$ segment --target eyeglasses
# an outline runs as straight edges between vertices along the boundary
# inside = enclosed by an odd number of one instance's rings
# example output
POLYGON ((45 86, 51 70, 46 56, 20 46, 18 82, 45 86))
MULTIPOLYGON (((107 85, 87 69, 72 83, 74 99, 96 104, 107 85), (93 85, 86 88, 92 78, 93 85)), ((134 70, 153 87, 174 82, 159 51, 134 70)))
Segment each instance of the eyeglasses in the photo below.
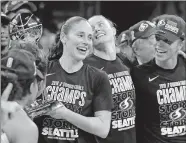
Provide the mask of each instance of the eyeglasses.
POLYGON ((160 40, 170 45, 173 43, 173 42, 169 40, 165 37, 159 35, 155 35, 157 41, 161 41, 160 40))

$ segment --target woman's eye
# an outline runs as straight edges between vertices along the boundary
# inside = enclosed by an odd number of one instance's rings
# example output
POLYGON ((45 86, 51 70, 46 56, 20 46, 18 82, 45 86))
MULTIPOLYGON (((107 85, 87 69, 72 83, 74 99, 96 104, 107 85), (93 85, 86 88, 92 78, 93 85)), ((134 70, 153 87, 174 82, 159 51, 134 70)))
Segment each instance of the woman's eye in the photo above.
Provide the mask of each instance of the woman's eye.
POLYGON ((77 36, 82 37, 84 36, 81 34, 77 36))
POLYGON ((92 40, 92 37, 89 37, 90 40, 92 40))

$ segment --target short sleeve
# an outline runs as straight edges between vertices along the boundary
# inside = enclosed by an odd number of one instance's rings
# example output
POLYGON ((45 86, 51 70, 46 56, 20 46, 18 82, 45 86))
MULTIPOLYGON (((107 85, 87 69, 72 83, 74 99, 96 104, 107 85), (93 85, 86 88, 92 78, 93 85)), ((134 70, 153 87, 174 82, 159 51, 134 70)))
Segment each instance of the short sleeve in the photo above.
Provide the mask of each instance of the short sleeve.
POLYGON ((97 76, 96 77, 94 84, 94 93, 93 106, 94 112, 104 110, 112 111, 111 110, 113 106, 113 104, 111 88, 107 74, 104 72, 99 72, 101 73, 97 76))

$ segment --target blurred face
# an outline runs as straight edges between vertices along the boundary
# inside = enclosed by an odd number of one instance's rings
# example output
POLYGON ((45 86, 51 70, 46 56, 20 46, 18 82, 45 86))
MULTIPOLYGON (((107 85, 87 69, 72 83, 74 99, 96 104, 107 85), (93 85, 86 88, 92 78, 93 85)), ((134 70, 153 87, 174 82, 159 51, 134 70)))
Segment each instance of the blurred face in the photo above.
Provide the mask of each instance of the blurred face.
POLYGON ((154 58, 155 52, 155 47, 157 43, 155 36, 156 35, 153 35, 148 38, 146 39, 140 39, 141 41, 137 44, 139 45, 136 45, 138 50, 136 52, 137 55, 143 59, 145 60, 143 61, 147 61, 147 62, 154 58))
POLYGON ((66 36, 65 34, 64 40, 65 44, 64 48, 64 52, 63 54, 67 53, 72 57, 77 60, 84 60, 88 54, 89 52, 89 50, 92 45, 92 29, 90 25, 87 21, 83 21, 83 20, 77 23, 72 25, 66 36))
POLYGON ((4 50, 5 47, 8 46, 10 38, 9 35, 9 26, 7 25, 5 25, 1 23, 1 50, 4 50))
POLYGON ((30 87, 30 90, 31 94, 27 97, 29 97, 28 101, 28 105, 30 105, 32 102, 33 104, 33 100, 34 102, 38 94, 39 89, 38 91, 38 82, 36 78, 35 79, 33 82, 30 87))
POLYGON ((162 40, 158 38, 158 40, 156 48, 156 52, 155 56, 157 60, 161 61, 165 61, 170 59, 176 55, 177 55, 178 51, 181 49, 181 45, 179 43, 182 41, 178 40, 177 40, 172 43, 167 41, 167 39, 162 39, 162 40))
POLYGON ((113 26, 112 28, 110 24, 104 17, 100 16, 95 16, 89 19, 89 23, 90 23, 93 29, 93 44, 95 48, 100 44, 102 44, 106 42, 110 42, 110 41, 114 40, 115 32, 114 34, 113 26))

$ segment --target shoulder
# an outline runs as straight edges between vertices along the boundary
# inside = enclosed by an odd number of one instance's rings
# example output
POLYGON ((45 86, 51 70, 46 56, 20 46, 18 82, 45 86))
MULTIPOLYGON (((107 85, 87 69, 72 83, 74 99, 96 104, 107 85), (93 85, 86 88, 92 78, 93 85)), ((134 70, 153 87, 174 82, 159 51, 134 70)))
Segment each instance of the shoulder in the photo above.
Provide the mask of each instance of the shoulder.
POLYGON ((94 77, 107 76, 106 72, 102 70, 92 66, 88 64, 84 64, 86 69, 88 72, 90 74, 94 77))
POLYGON ((97 68, 94 67, 87 64, 85 64, 85 69, 86 67, 87 74, 91 82, 95 83, 93 84, 98 84, 104 80, 108 80, 108 76, 106 72, 97 68))
POLYGON ((133 82, 136 82, 137 80, 141 81, 142 80, 147 76, 155 72, 156 72, 156 67, 154 62, 153 60, 149 62, 141 65, 139 65, 132 67, 130 72, 133 79, 133 82))
POLYGON ((8 121, 6 125, 5 124, 3 131, 7 134, 8 138, 9 139, 14 141, 15 140, 19 140, 19 142, 23 142, 23 141, 27 142, 31 142, 28 140, 31 140, 35 143, 35 141, 33 141, 38 139, 38 129, 35 123, 29 118, 25 112, 26 111, 21 110, 19 111, 14 113, 11 120, 8 121), (29 136, 32 135, 32 137, 29 136))
POLYGON ((152 72, 154 71, 156 67, 155 66, 154 60, 152 60, 144 64, 135 66, 131 69, 139 72, 147 73, 152 72))
POLYGON ((99 61, 98 57, 97 59, 96 56, 93 55, 95 54, 91 54, 89 55, 82 61, 86 64, 93 65, 99 61))
POLYGON ((185 66, 186 66, 186 57, 185 59, 182 55, 178 55, 178 59, 180 63, 181 64, 185 66))
POLYGON ((118 53, 116 54, 118 59, 121 61, 124 66, 127 66, 125 67, 129 69, 132 68, 133 64, 133 62, 129 60, 125 54, 121 53, 118 53))

